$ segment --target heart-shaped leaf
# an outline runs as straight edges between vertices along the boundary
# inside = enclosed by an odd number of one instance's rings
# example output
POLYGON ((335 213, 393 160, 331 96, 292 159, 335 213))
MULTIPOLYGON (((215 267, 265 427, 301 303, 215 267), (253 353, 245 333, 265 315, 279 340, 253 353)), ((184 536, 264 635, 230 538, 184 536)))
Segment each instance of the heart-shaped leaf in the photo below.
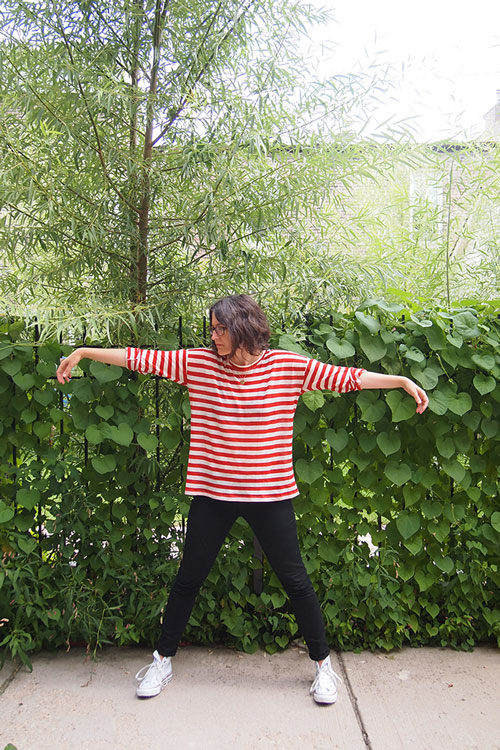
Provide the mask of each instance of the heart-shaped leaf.
POLYGON ((327 348, 338 358, 343 359, 351 357, 355 355, 355 350, 351 343, 346 340, 340 340, 335 336, 331 336, 326 343, 327 348))
POLYGON ((404 581, 408 581, 414 574, 415 570, 415 566, 412 562, 408 564, 403 562, 399 565, 397 569, 397 573, 398 577, 404 581))
POLYGON ((381 495, 377 492, 370 500, 370 504, 374 511, 382 515, 386 515, 392 506, 392 498, 387 495, 381 495))
POLYGON ((361 472, 368 467, 372 461, 372 457, 360 452, 355 449, 351 449, 349 453, 349 459, 354 462, 361 472))
POLYGON ((463 465, 456 460, 448 460, 444 459, 442 463, 443 468, 446 473, 453 478, 456 482, 460 483, 464 478, 466 474, 466 470, 463 465))
POLYGON ((31 537, 28 538, 24 537, 19 537, 17 540, 17 545, 25 554, 29 554, 35 549, 37 545, 37 541, 31 537))
POLYGON ((472 362, 483 369, 489 372, 494 368, 495 364, 495 357, 489 354, 484 354, 474 353, 471 357, 472 362))
POLYGON ((5 505, 0 501, 0 524, 10 522, 14 516, 15 512, 13 508, 5 505))
POLYGON ((492 400, 483 400, 480 404, 480 409, 483 415, 488 419, 492 418, 493 410, 493 405, 491 401, 492 400))
POLYGON ((81 379, 71 381, 72 383, 72 393, 78 400, 82 402, 87 403, 93 400, 95 396, 90 379, 85 377, 79 378, 81 379))
POLYGON ((405 421, 415 415, 416 409, 415 401, 409 396, 397 390, 391 390, 386 395, 386 400, 391 409, 393 422, 405 421))
POLYGON ((442 558, 435 558, 434 561, 435 565, 443 571, 449 574, 454 570, 454 564, 452 559, 448 556, 442 558))
MULTIPOLYGON (((122 422, 117 426, 111 426, 110 431, 110 436, 113 441, 124 446, 129 446, 133 439, 134 435, 132 428, 127 423, 122 422)), ((138 440, 140 445, 147 450, 154 450, 159 442, 155 436, 150 436, 140 432, 140 437, 144 436, 143 441, 145 442, 144 438, 154 438, 154 444, 152 448, 148 448, 138 440)))
POLYGON ((434 389, 438 382, 438 375, 434 369, 429 367, 423 369, 415 365, 411 369, 411 373, 413 377, 417 380, 424 389, 429 390, 434 389))
POLYGON ((137 441, 142 448, 148 452, 152 452, 157 448, 158 444, 158 440, 156 436, 144 433, 139 433, 137 436, 137 441))
POLYGON ((436 440, 436 446, 440 455, 446 458, 451 458, 451 456, 455 454, 455 444, 452 438, 448 437, 438 437, 436 440))
POLYGON ((36 422, 33 426, 33 432, 38 438, 43 439, 49 436, 52 430, 52 425, 48 422, 36 422))
POLYGON ((430 602, 425 605, 425 608, 434 620, 435 619, 439 613, 440 610, 438 605, 434 602, 430 602))
POLYGON ((322 476, 323 472, 323 465, 318 461, 314 460, 310 461, 300 458, 295 462, 295 469, 300 480, 308 484, 311 484, 322 476))
POLYGON ((421 523, 420 516, 415 513, 403 512, 398 517, 396 520, 396 526, 402 537, 406 540, 412 536, 420 529, 421 523))
POLYGON ((367 422, 371 424, 375 424, 385 415, 386 409, 384 401, 380 399, 369 405, 363 410, 362 415, 362 419, 367 422))
POLYGON ((85 432, 85 435, 89 443, 96 445, 101 443, 103 439, 103 436, 98 426, 96 425, 89 425, 85 432))
POLYGON ((37 489, 33 488, 24 488, 17 491, 16 496, 16 501, 21 505, 31 511, 39 502, 41 497, 40 493, 37 489))
POLYGON ((424 490, 420 486, 411 484, 406 484, 403 488, 403 494, 407 508, 417 502, 422 498, 422 494, 424 490))
POLYGON ((17 359, 4 359, 1 363, 1 367, 6 373, 12 377, 19 373, 21 369, 21 362, 17 359))
POLYGON ((420 363, 424 361, 425 357, 421 350, 413 346, 404 351, 404 357, 408 360, 413 362, 420 363))
POLYGON ((466 426, 470 429, 476 431, 480 423, 481 419, 481 415, 476 411, 470 411, 464 415, 463 421, 466 426))
POLYGON ((113 406, 109 405, 105 406, 99 405, 95 407, 95 411, 102 419, 107 420, 114 415, 114 410, 113 406))
POLYGON ((118 380, 121 376, 123 371, 121 367, 114 365, 108 365, 104 363, 96 361, 92 361, 89 368, 92 375, 102 384, 118 380))
POLYGON ((434 322, 431 327, 424 328, 424 332, 428 342, 431 349, 436 350, 440 350, 445 349, 447 344, 446 337, 443 330, 434 322))
POLYGON ((179 443, 181 439, 181 435, 179 431, 175 430, 171 430, 166 427, 163 427, 160 432, 160 438, 161 442, 168 450, 172 450, 176 448, 179 443))
POLYGON ((8 356, 12 353, 13 347, 5 343, 5 341, 2 341, 0 345, 0 360, 2 360, 5 358, 10 357, 8 356))
POLYGON ((45 378, 53 377, 57 369, 53 363, 48 363, 39 361, 36 367, 36 371, 45 378))
POLYGON ((463 344, 463 340, 462 336, 455 332, 446 335, 447 340, 456 348, 459 349, 461 348, 463 344))
POLYGON ((478 487, 472 486, 467 489, 467 494, 470 499, 474 502, 477 503, 481 496, 481 491, 478 487))
POLYGON ((339 430, 334 430, 330 428, 325 431, 325 436, 328 443, 336 452, 342 451, 347 445, 349 441, 349 437, 348 434, 344 428, 340 428, 339 430))
POLYGON ((12 377, 14 382, 21 390, 25 391, 32 387, 35 383, 35 378, 31 373, 23 374, 18 373, 12 377))
POLYGON ((372 390, 363 390, 357 396, 357 403, 361 410, 361 418, 368 423, 373 424, 379 421, 386 414, 386 408, 384 400, 378 397, 378 394, 372 390))
POLYGON ((116 458, 112 455, 103 455, 101 456, 94 456, 91 460, 92 466, 94 467, 95 471, 101 474, 111 473, 116 467, 116 458))
POLYGON ((385 475, 396 485, 401 486, 411 478, 412 472, 409 466, 405 462, 398 463, 391 461, 386 464, 384 471, 385 475))
POLYGON ((35 390, 33 393, 33 397, 37 402, 43 406, 48 406, 54 399, 56 395, 54 389, 48 388, 44 390, 35 390))
POLYGON ((424 500, 421 504, 421 510, 423 514, 426 518, 431 519, 438 517, 442 514, 442 505, 439 501, 434 501, 424 500))
POLYGON ((440 415, 444 415, 448 409, 448 396, 442 391, 438 389, 429 394, 429 409, 436 414, 440 415))
POLYGON ((359 437, 359 444, 362 449, 365 453, 371 453, 375 447, 376 443, 376 435, 371 432, 363 432, 359 437))
POLYGON ((412 555, 417 555, 421 550, 423 546, 423 541, 421 536, 417 536, 416 538, 412 539, 405 540, 403 543, 404 545, 409 551, 412 555))
POLYGON ((463 416, 467 412, 471 410, 472 406, 472 400, 469 394, 462 392, 457 395, 454 399, 449 399, 448 404, 448 408, 455 414, 459 416, 463 416))
POLYGON ((22 421, 26 424, 30 424, 36 420, 38 415, 36 410, 31 407, 22 411, 21 416, 22 421))
POLYGON ((481 429, 486 438, 490 439, 496 436, 498 432, 498 422, 495 420, 486 419, 486 418, 481 421, 481 429))
POLYGON ((380 324, 378 320, 372 316, 360 311, 355 312, 355 316, 363 328, 367 329, 371 334, 377 334, 380 330, 380 324))
POLYGON ((453 316, 453 327, 456 332, 466 340, 480 336, 480 330, 478 327, 478 319, 472 312, 464 311, 453 316))
POLYGON ((478 392, 482 395, 484 395, 494 390, 496 386, 496 380, 492 377, 479 374, 474 377, 473 382, 474 386, 478 392))
POLYGON ((433 576, 427 574, 420 570, 415 573, 415 580, 416 580, 420 590, 422 592, 428 589, 435 582, 433 576))
POLYGON ((368 358, 371 363, 378 361, 384 357, 387 352, 387 346, 382 339, 382 338, 368 334, 362 333, 359 338, 361 348, 368 358))
POLYGON ((496 511, 492 513, 490 520, 491 525, 496 531, 500 533, 500 512, 496 511))
POLYGON ((394 431, 388 432, 382 432, 378 433, 376 440, 377 444, 382 452, 387 456, 392 454, 396 452, 400 449, 401 445, 401 441, 399 435, 394 431))
POLYGON ((279 348, 288 351, 294 352, 310 357, 310 353, 308 352, 298 344, 290 334, 282 334, 279 339, 279 348))
POLYGON ((315 411, 323 406, 325 402, 324 396, 322 392, 318 391, 312 391, 310 392, 305 392, 302 397, 305 404, 311 411, 315 411))

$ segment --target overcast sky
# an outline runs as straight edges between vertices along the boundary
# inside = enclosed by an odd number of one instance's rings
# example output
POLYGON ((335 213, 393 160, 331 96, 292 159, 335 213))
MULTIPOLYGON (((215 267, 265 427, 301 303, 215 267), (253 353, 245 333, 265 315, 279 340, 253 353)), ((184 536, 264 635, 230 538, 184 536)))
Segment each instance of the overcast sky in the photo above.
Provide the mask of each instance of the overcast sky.
POLYGON ((313 5, 331 9, 334 20, 327 27, 315 28, 313 34, 315 41, 328 41, 336 46, 332 57, 325 53, 323 64, 325 72, 342 72, 365 69, 374 61, 393 64, 391 76, 394 80, 394 88, 377 115, 382 120, 391 115, 397 119, 412 117, 418 140, 473 137, 481 133, 484 128, 483 116, 497 101, 496 89, 500 89, 500 2, 493 0, 422 0, 413 3, 405 0, 309 0, 313 5))

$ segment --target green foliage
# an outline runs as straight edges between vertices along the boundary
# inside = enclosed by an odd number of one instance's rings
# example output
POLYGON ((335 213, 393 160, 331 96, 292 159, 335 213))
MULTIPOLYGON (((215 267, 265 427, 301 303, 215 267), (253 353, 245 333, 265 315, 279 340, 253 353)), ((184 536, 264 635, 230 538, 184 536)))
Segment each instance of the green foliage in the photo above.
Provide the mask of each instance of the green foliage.
MULTIPOLYGON (((363 259, 362 263, 379 264, 380 276, 374 279, 377 292, 397 301, 418 301, 421 306, 436 304, 450 306, 460 300, 487 300, 499 297, 500 279, 498 260, 499 236, 499 168, 500 150, 497 143, 478 141, 456 143, 451 141, 432 145, 401 144, 393 155, 393 144, 381 143, 377 148, 379 160, 387 159, 385 169, 376 175, 364 175, 361 169, 355 176, 341 208, 331 205, 330 210, 333 216, 342 216, 351 238, 349 252, 359 252, 363 259)), ((455 320, 458 331, 462 325, 473 336, 480 335, 469 330, 467 322, 468 312, 455 320)))
MULTIPOLYGON (((290 0, 263 2, 259 0, 192 0, 188 3, 117 0, 103 8, 100 3, 62 0, 6 0, 0 9, 0 63, 4 88, 0 108, 0 150, 3 168, 0 180, 0 239, 5 267, 0 277, 0 287, 11 312, 22 316, 27 307, 56 330, 120 341, 141 335, 191 309, 200 314, 201 301, 241 288, 259 290, 272 301, 279 286, 280 309, 300 309, 305 299, 355 298, 365 275, 357 263, 324 243, 324 230, 333 222, 322 215, 321 206, 340 182, 348 182, 357 156, 348 150, 349 111, 374 84, 369 76, 337 77, 320 82, 302 58, 299 43, 311 23, 324 21, 325 12, 290 0)), ((363 163, 364 174, 377 173, 377 162, 363 163)), ((337 232, 343 235, 342 222, 335 221, 337 232)))
MULTIPOLYGON (((295 421, 294 456, 300 496, 294 501, 304 562, 321 600, 331 644, 340 649, 384 648, 427 644, 469 649, 480 641, 500 641, 498 546, 500 541, 498 446, 500 439, 500 325, 496 315, 480 307, 433 313, 393 308, 371 300, 350 317, 332 313, 330 322, 310 320, 299 346, 322 361, 334 360, 331 340, 349 343, 341 364, 372 367, 367 335, 380 340, 386 349, 376 369, 406 374, 427 385, 431 407, 420 417, 403 391, 366 391, 345 395, 311 393, 299 403, 295 421)), ((167 590, 174 579, 182 549, 188 502, 182 493, 189 436, 189 416, 185 391, 166 381, 83 362, 82 374, 60 388, 52 376, 62 351, 54 342, 33 348, 19 328, 3 323, 0 330, 0 532, 3 557, 0 574, 1 647, 29 663, 29 654, 42 648, 85 644, 92 650, 110 642, 121 645, 155 642, 167 590), (158 388, 159 417, 154 407, 158 388)), ((251 576, 260 563, 254 556, 251 530, 240 520, 234 527, 197 600, 184 637, 199 643, 223 641, 250 652, 262 644, 270 653, 286 646, 297 634, 297 627, 277 578, 264 561, 264 588, 261 595, 254 594, 251 576)), ((292 342, 293 335, 280 333, 279 342, 292 342)), ((186 342, 196 338, 184 329, 186 342)))

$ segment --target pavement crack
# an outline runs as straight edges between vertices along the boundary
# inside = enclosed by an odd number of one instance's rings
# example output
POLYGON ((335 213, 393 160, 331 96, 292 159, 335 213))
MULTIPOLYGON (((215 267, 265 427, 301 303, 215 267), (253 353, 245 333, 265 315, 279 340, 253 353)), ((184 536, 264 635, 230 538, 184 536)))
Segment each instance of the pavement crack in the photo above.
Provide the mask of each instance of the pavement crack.
POLYGON ((343 658, 341 653, 337 651, 337 655, 341 668, 343 680, 348 692, 351 703, 361 732, 362 737, 366 747, 369 750, 373 750, 371 743, 362 715, 359 705, 357 696, 355 694, 351 684, 343 658))

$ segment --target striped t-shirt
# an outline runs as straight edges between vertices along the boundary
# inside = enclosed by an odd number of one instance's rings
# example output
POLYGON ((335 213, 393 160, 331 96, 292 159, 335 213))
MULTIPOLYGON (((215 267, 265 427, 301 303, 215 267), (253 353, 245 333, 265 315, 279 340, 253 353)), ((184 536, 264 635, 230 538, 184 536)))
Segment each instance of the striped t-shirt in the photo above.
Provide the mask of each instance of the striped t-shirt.
POLYGON ((272 501, 289 499, 299 494, 294 475, 292 453, 293 421, 299 396, 306 391, 330 390, 342 393, 360 389, 359 379, 362 369, 328 365, 293 352, 278 350, 265 350, 252 365, 240 366, 224 360, 209 348, 199 348, 169 351, 145 350, 129 347, 127 351, 127 365, 129 369, 165 377, 188 388, 191 408, 191 436, 185 492, 189 495, 204 495, 224 501, 272 501))

